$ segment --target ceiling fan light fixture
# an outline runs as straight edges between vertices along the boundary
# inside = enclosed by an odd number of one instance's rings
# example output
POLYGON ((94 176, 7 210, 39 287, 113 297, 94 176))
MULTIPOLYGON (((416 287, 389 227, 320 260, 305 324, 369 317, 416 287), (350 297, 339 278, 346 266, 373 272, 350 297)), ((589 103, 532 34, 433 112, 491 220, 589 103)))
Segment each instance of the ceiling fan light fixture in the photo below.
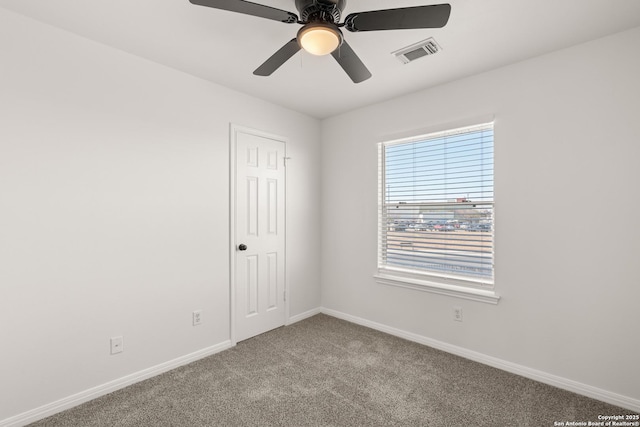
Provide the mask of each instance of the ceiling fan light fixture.
POLYGON ((336 25, 332 25, 328 23, 317 22, 308 24, 301 28, 298 33, 297 39, 302 49, 314 55, 321 56, 330 54, 338 48, 343 40, 341 32, 336 25))

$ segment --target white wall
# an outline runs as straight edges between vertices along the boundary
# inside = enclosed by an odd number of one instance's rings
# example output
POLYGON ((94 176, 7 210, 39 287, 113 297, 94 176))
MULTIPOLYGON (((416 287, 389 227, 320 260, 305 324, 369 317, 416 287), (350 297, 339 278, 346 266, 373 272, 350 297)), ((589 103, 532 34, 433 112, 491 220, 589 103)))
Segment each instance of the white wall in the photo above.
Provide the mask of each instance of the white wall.
POLYGON ((289 138, 289 242, 295 249, 288 258, 292 317, 320 306, 319 273, 320 246, 319 225, 319 121, 92 42, 0 9, 0 354, 0 421, 185 355, 229 341, 229 127, 231 122, 289 138), (124 335, 124 354, 109 356, 109 336, 124 335), (191 311, 203 309, 203 326, 191 326, 191 311))
POLYGON ((640 405, 639 331, 640 271, 640 191, 640 56, 638 52, 640 28, 619 34, 325 120, 322 125, 322 301, 325 308, 480 353, 628 398, 640 405), (487 114, 495 114, 496 268, 496 291, 503 297, 497 306, 378 284, 371 278, 376 270, 377 142, 390 136, 487 114), (464 322, 453 322, 452 306, 463 306, 464 322))

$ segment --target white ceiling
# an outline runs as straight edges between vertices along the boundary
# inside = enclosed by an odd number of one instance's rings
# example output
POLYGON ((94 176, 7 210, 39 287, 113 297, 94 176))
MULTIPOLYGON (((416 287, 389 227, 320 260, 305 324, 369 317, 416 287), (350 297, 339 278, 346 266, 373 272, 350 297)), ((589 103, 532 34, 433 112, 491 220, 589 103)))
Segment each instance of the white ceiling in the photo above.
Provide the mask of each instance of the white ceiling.
MULTIPOLYGON (((301 51, 269 77, 253 76, 252 71, 297 33, 299 26, 195 5, 184 0, 0 0, 2 7, 149 60, 319 118, 324 118, 366 105, 471 75, 634 27, 640 26, 640 0, 449 0, 453 11, 445 28, 352 33, 344 30, 345 38, 373 74, 372 78, 360 84, 353 83, 331 56, 316 57, 301 51), (443 49, 440 53, 403 65, 390 53, 433 36, 443 49)), ((342 16, 355 12, 440 3, 426 0, 349 0, 342 16)), ((253 0, 258 3, 297 13, 293 0, 253 0)))

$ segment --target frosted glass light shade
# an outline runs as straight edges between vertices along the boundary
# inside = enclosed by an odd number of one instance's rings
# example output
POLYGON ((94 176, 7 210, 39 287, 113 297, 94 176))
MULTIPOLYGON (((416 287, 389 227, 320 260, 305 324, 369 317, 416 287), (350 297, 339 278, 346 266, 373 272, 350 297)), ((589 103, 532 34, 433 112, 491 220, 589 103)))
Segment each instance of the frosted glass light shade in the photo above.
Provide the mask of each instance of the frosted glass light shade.
POLYGON ((311 54, 320 56, 332 53, 341 43, 341 36, 338 30, 328 26, 312 25, 308 25, 301 29, 298 35, 298 40, 301 47, 311 54))

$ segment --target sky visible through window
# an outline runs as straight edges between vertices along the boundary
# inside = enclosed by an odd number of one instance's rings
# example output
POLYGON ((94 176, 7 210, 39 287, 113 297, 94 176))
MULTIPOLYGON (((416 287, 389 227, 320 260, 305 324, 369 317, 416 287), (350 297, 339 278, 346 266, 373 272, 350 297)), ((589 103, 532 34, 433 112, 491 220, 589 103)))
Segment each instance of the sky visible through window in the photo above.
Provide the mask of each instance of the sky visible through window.
POLYGON ((464 199, 475 201, 493 201, 493 129, 486 129, 472 132, 426 139, 413 142, 386 146, 385 171, 386 199, 388 203, 448 202, 464 199))

